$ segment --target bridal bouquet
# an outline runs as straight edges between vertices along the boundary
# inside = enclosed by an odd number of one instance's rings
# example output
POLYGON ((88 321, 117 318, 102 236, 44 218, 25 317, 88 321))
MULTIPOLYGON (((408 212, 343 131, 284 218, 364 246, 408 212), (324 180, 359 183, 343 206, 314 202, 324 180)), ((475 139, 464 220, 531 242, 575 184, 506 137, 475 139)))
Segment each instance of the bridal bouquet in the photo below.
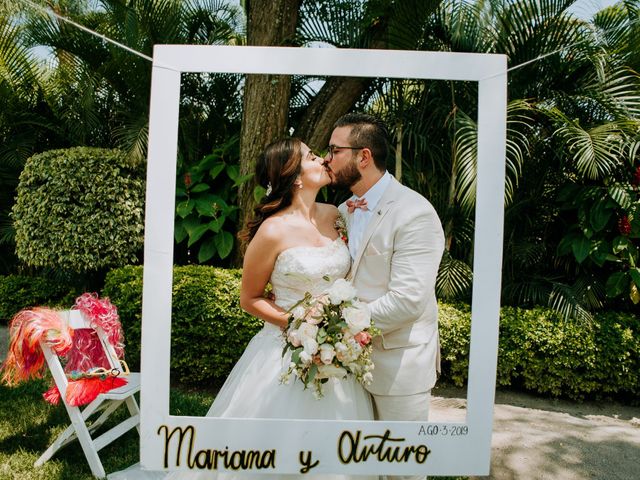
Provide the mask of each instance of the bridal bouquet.
POLYGON ((370 357, 372 348, 370 339, 379 332, 372 326, 368 306, 356 298, 355 288, 346 279, 340 279, 335 282, 321 295, 313 297, 308 291, 303 298, 289 310, 291 314, 288 326, 285 331, 285 344, 283 356, 291 350, 291 360, 288 368, 281 377, 282 383, 288 383, 294 374, 304 383, 305 389, 312 385, 315 398, 323 397, 323 385, 331 378, 344 378, 351 373, 360 383, 367 385, 371 382, 374 365, 370 357))

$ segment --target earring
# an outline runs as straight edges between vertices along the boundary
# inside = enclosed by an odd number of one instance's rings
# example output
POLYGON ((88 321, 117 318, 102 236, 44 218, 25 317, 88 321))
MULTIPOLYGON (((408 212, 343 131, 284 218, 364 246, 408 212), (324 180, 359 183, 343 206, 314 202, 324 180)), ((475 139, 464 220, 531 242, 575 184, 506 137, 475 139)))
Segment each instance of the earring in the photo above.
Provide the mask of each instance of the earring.
POLYGON ((301 181, 298 185, 299 189, 302 189, 303 187, 303 185, 301 181))

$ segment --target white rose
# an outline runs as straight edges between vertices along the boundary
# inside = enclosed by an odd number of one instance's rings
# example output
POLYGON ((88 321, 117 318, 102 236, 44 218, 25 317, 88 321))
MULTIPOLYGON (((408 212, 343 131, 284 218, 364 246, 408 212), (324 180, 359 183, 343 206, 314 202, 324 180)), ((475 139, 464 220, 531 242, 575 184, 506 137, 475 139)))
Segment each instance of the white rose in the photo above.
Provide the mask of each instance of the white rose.
POLYGON ((344 368, 331 364, 327 365, 320 365, 318 368, 318 374, 319 378, 333 378, 331 377, 339 378, 343 378, 347 376, 347 372, 344 368))
POLYGON ((312 359, 311 355, 306 352, 307 351, 302 351, 299 356, 301 362, 303 362, 303 364, 307 364, 311 363, 312 359))
POLYGON ((348 350, 347 346, 343 343, 341 342, 337 342, 334 346, 336 354, 336 358, 340 361, 343 362, 346 354, 348 350))
POLYGON ((364 383, 364 384, 368 385, 372 382, 373 378, 373 375, 369 372, 365 373, 362 378, 364 383))
POLYGON ((298 320, 303 319, 306 313, 306 312, 305 308, 301 305, 296 306, 291 312, 292 316, 293 314, 294 319, 298 320))
POLYGON ((294 347, 298 347, 302 344, 298 330, 293 329, 288 332, 288 337, 287 335, 288 340, 294 347))
POLYGON ((344 318, 348 326, 349 330, 352 334, 356 334, 361 331, 371 326, 369 308, 364 302, 355 302, 353 306, 351 307, 344 308, 342 312, 344 318))
POLYGON ((319 347, 320 351, 320 357, 321 361, 325 364, 330 364, 335 356, 336 353, 334 347, 329 344, 323 344, 319 347))
POLYGON ((303 342, 305 338, 311 338, 315 340, 316 336, 318 332, 318 326, 310 324, 306 322, 302 322, 298 329, 298 334, 302 342, 303 342))
POLYGON ((318 345, 317 341, 313 338, 308 337, 303 339, 302 343, 303 349, 304 347, 304 352, 311 356, 318 352, 318 345))
POLYGON ((346 329, 344 329, 342 333, 342 341, 345 345, 354 339, 354 335, 350 332, 348 328, 346 329))
POLYGON ((327 293, 332 304, 339 304, 344 301, 348 301, 354 299, 356 295, 356 290, 350 282, 345 279, 338 279, 330 286, 326 293, 327 293))
POLYGON ((347 346, 342 342, 336 342, 334 346, 334 347, 337 352, 344 353, 348 350, 347 346))

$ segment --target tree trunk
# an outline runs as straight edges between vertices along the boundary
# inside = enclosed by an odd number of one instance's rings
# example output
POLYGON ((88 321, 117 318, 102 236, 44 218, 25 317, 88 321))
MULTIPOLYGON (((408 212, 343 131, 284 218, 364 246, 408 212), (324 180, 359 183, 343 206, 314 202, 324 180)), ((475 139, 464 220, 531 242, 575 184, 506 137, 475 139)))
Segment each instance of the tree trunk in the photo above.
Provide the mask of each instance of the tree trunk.
POLYGON ((369 78, 353 77, 330 77, 308 107, 294 135, 299 137, 313 150, 324 149, 327 145, 332 132, 333 125, 338 118, 348 112, 353 106, 373 80, 369 78))
MULTIPOLYGON (((244 89, 243 110, 240 144, 240 175, 246 175, 254 172, 256 160, 259 154, 268 144, 286 133, 291 83, 290 75, 247 75, 244 89)), ((290 45, 294 36, 298 18, 299 0, 246 0, 247 28, 247 44, 257 46, 283 46, 290 45)), ((256 183, 253 179, 240 186, 238 199, 243 228, 252 214, 254 205, 253 192, 256 183)), ((240 264, 245 251, 239 251, 236 260, 240 264)))
POLYGON ((401 119, 398 119, 396 125, 396 141, 395 164, 395 177, 398 182, 402 183, 402 154, 403 132, 403 124, 401 119))

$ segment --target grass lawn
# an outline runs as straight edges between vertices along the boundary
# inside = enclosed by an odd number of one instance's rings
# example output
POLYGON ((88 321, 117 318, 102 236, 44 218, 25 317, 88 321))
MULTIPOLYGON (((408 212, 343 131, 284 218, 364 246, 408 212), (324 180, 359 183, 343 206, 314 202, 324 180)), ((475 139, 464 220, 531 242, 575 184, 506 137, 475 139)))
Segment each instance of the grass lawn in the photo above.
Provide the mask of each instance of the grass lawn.
MULTIPOLYGON (((94 479, 78 442, 73 442, 59 451, 41 467, 35 468, 33 464, 56 437, 70 423, 63 405, 53 406, 44 401, 40 395, 50 387, 47 380, 29 382, 16 388, 9 388, 0 384, 0 480, 87 480, 94 479)), ((139 438, 136 431, 132 430, 113 443, 102 449, 99 454, 107 474, 123 469, 139 461, 139 438)), ((172 389, 170 409, 171 413, 177 415, 205 415, 215 396, 210 393, 172 389)), ((124 417, 127 408, 122 405, 114 416, 113 422, 108 422, 102 429, 107 429, 116 421, 124 417)), ((461 480, 467 477, 439 477, 444 480, 461 480)))
MULTIPOLYGON (((0 480, 88 480, 94 478, 78 442, 73 442, 57 452, 53 457, 41 467, 36 468, 32 465, 53 441, 70 423, 63 405, 52 406, 42 399, 41 394, 49 388, 48 382, 43 380, 29 382, 16 388, 10 388, 0 385, 0 480)), ((98 452, 107 474, 127 467, 139 461, 139 438, 136 431, 132 430, 98 452)), ((213 395, 209 393, 174 391, 171 396, 171 412, 177 415, 205 415, 213 399, 213 395)), ((118 419, 123 419, 126 413, 126 407, 121 405, 111 421, 101 428, 106 431, 118 419)))

